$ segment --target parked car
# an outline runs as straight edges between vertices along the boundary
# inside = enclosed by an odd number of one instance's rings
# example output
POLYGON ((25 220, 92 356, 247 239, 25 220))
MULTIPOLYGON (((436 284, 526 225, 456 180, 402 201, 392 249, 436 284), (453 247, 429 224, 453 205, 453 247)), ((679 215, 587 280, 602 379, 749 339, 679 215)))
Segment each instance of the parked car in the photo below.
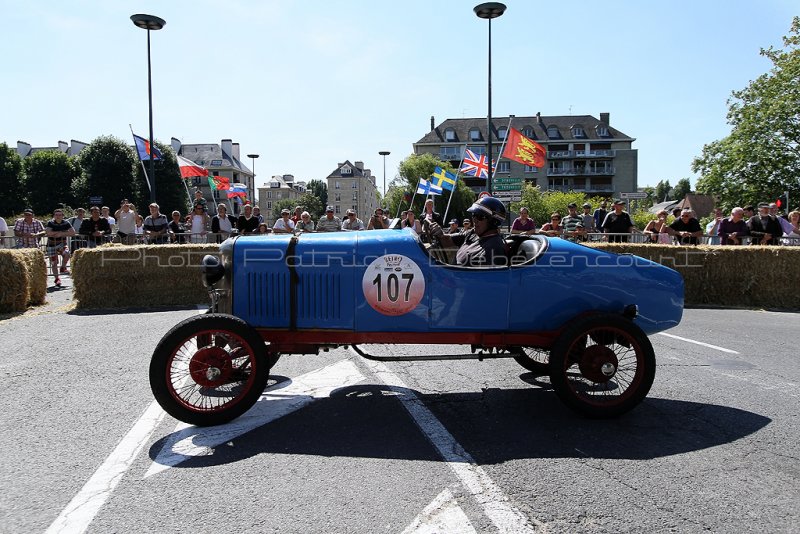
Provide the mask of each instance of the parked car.
POLYGON ((611 253, 556 238, 516 235, 507 237, 508 259, 506 266, 462 267, 445 264, 448 251, 423 242, 412 229, 257 237, 234 237, 223 242, 218 256, 205 256, 201 270, 213 302, 209 313, 184 320, 169 331, 156 347, 150 367, 150 383, 156 399, 169 414, 186 423, 201 425, 223 424, 243 414, 256 402, 267 384, 269 372, 282 354, 315 354, 322 349, 350 346, 364 357, 385 361, 425 359, 476 359, 513 358, 531 372, 548 376, 557 395, 570 407, 590 417, 613 417, 630 410, 645 398, 655 378, 655 356, 648 335, 677 326, 683 311, 683 279, 676 271, 636 256, 611 253), (369 344, 465 345, 464 354, 410 356, 370 354, 369 344))

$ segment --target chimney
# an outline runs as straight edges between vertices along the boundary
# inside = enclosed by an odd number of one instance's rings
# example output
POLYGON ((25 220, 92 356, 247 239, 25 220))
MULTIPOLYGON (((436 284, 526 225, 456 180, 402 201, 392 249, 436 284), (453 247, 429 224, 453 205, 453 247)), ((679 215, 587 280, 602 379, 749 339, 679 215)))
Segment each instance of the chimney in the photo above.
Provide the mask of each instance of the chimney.
POLYGON ((30 154, 31 150, 31 145, 26 142, 18 140, 17 145, 17 152, 20 157, 24 158, 30 154))
POLYGON ((356 168, 363 171, 364 167, 364 163, 361 161, 355 161, 354 164, 356 168))
MULTIPOLYGON (((232 158, 232 139, 223 139, 221 141, 222 159, 228 159, 232 158)), ((233 161, 230 162, 233 164, 233 161)))
POLYGON ((604 123, 606 125, 610 125, 610 113, 606 112, 607 113, 600 113, 600 122, 604 123))
POLYGON ((241 160, 240 155, 240 144, 238 143, 233 143, 232 148, 233 152, 232 154, 236 160, 241 160))
POLYGON ((180 140, 172 136, 171 141, 171 146, 173 150, 176 154, 180 154, 180 151, 182 144, 180 140))
POLYGON ((63 153, 67 153, 68 151, 68 143, 64 141, 60 140, 58 142, 58 151, 63 153))
POLYGON ((430 119, 430 129, 432 132, 435 128, 435 120, 434 116, 431 116, 430 119))
POLYGON ((536 120, 537 124, 541 124, 541 116, 540 112, 537 112, 536 115, 536 120))

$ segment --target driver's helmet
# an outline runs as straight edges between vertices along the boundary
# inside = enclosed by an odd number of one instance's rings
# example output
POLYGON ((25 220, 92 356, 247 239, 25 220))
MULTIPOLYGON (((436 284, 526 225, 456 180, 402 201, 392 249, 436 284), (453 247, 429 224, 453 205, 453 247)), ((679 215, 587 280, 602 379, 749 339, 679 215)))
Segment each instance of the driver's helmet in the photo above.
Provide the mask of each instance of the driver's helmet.
POLYGON ((496 227, 503 223, 506 218, 506 209, 502 201, 494 197, 489 196, 485 196, 479 199, 466 211, 470 213, 481 213, 489 217, 496 227))

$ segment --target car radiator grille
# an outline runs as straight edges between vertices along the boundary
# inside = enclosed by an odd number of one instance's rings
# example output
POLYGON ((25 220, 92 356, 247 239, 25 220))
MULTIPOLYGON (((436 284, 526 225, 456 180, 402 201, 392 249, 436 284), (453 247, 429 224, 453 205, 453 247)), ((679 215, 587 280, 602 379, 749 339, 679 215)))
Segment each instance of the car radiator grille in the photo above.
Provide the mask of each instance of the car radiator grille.
MULTIPOLYGON (((326 327, 326 322, 339 320, 342 316, 342 287, 340 276, 320 270, 314 272, 300 274, 297 290, 297 318, 304 327, 326 327)), ((269 322, 288 320, 290 316, 290 293, 289 289, 290 277, 289 273, 248 273, 247 279, 248 311, 251 318, 263 318, 269 322)))

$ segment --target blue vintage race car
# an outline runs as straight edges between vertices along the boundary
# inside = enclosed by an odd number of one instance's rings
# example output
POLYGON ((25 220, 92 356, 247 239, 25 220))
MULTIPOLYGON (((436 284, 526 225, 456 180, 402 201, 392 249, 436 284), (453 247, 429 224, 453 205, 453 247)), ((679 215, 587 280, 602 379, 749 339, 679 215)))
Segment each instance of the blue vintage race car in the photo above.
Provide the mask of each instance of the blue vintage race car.
POLYGON ((416 359, 513 358, 529 371, 548 376, 558 396, 571 408, 592 417, 616 416, 631 409, 647 395, 655 376, 655 355, 647 336, 678 325, 683 310, 683 281, 678 272, 636 256, 610 253, 556 238, 514 235, 506 238, 508 262, 503 266, 461 267, 446 264, 450 251, 425 243, 410 229, 231 238, 221 245, 219 256, 205 256, 202 273, 213 300, 210 313, 185 320, 169 331, 155 349, 150 368, 150 383, 156 399, 175 418, 195 425, 214 425, 230 421, 248 410, 258 399, 267 383, 269 371, 282 354, 313 354, 325 348, 349 345, 365 357, 391 361, 416 359), (441 356, 371 355, 363 345, 374 344, 454 344, 471 346, 470 353, 441 356))

